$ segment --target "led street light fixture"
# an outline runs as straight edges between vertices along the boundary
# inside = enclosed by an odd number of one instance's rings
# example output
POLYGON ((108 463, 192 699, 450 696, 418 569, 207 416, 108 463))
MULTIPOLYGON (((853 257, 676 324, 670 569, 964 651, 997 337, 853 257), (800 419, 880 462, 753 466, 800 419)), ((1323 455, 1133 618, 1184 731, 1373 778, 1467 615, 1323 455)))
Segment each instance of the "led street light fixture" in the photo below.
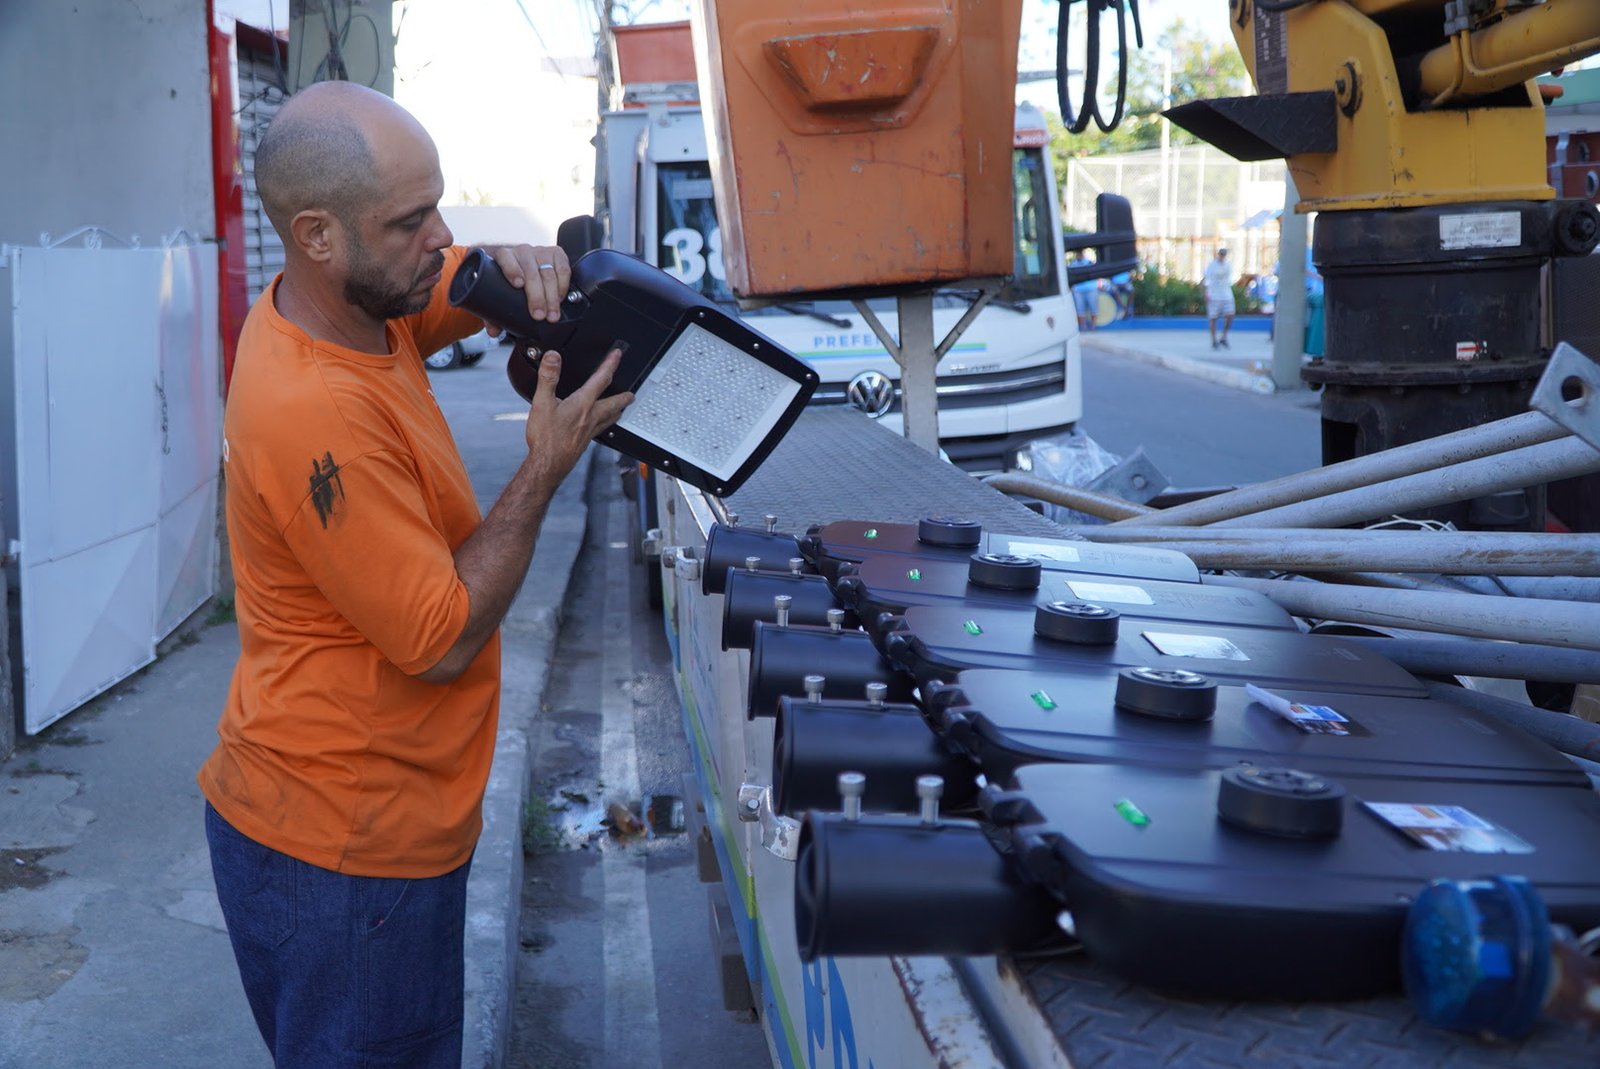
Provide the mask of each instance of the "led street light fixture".
POLYGON ((817 385, 817 374, 797 358, 673 278, 635 258, 610 250, 594 250, 576 262, 560 320, 540 323, 528 315, 524 292, 508 283, 490 255, 477 248, 467 255, 451 283, 449 301, 504 329, 514 340, 507 374, 520 396, 532 400, 541 355, 553 349, 563 357, 556 395, 566 397, 584 383, 612 348, 624 349, 622 361, 606 394, 633 391, 635 399, 615 426, 601 433, 597 440, 699 488, 720 495, 732 494, 756 470, 792 425, 817 385))

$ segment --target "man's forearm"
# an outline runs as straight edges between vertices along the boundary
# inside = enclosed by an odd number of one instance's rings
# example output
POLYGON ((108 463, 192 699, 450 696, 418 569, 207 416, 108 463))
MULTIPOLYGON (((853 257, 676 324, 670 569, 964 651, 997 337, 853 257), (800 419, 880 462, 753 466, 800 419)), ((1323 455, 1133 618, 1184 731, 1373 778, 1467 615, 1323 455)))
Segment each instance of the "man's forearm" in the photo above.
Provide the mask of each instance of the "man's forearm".
POLYGON ((549 504, 560 482, 552 483, 548 474, 530 458, 523 462, 475 532, 455 551, 456 572, 468 589, 469 617, 457 641, 438 663, 417 677, 427 682, 448 682, 459 676, 482 649, 506 615, 524 579, 549 504))

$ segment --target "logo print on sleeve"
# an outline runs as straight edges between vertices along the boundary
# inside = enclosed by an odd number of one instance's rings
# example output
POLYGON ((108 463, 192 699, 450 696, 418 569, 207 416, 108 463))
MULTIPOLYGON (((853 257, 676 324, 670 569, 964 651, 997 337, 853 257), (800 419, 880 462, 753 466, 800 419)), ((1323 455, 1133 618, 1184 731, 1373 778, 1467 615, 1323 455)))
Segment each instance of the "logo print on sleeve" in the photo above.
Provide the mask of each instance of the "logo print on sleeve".
POLYGON ((328 451, 322 459, 313 458, 310 480, 310 498, 318 513, 323 529, 327 528, 329 518, 333 513, 336 500, 343 500, 344 496, 339 468, 328 451))

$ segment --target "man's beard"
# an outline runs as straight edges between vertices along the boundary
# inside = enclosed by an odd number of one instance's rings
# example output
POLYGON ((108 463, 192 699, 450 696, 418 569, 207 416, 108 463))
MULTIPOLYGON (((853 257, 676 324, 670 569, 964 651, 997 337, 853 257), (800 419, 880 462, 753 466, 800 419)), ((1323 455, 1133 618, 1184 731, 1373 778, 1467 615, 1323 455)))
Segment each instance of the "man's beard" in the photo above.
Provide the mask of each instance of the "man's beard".
POLYGON ((359 308, 375 319, 386 320, 404 317, 422 311, 431 301, 432 291, 414 295, 416 285, 422 279, 442 270, 445 260, 443 252, 436 252, 428 267, 408 286, 397 289, 383 276, 380 265, 367 254, 367 250, 358 240, 352 239, 350 272, 344 284, 343 293, 346 302, 359 308))

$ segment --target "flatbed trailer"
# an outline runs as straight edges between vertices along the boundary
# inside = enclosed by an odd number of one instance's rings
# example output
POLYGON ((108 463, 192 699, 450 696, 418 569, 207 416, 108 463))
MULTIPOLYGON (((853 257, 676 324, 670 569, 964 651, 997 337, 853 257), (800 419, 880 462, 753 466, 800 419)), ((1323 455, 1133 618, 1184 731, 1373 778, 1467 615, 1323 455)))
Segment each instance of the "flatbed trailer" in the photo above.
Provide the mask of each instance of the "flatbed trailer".
POLYGON ((774 1065, 919 1069, 925 1067, 1145 1066, 1406 1067, 1437 1066, 1584 1066, 1600 1064, 1600 1038, 1576 1028, 1547 1022, 1520 1043, 1493 1043, 1427 1026, 1400 995, 1336 1003, 1268 1003, 1172 997, 1125 981, 1080 953, 1029 957, 825 957, 802 962, 794 918, 794 826, 773 813, 761 789, 773 785, 773 719, 745 715, 750 651, 722 648, 722 595, 703 593, 697 570, 714 524, 762 527, 771 515, 778 530, 802 535, 811 525, 847 520, 913 524, 932 513, 955 514, 981 522, 987 532, 1070 540, 1072 533, 852 412, 808 411, 754 478, 724 501, 658 474, 665 617, 704 814, 703 847, 714 851, 721 886, 712 886, 713 913, 733 922, 752 996, 767 1030, 774 1065))

